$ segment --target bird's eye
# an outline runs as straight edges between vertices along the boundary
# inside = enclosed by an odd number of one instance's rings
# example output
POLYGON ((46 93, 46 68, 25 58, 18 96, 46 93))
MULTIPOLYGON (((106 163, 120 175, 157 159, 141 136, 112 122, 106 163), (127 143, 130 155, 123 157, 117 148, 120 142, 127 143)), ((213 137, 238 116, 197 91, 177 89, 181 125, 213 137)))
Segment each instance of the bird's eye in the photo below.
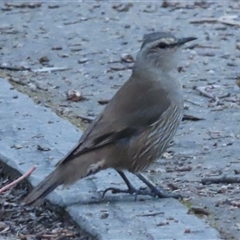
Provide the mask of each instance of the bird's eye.
POLYGON ((165 44, 167 43, 161 42, 158 44, 158 48, 164 49, 165 48, 169 45, 165 44))

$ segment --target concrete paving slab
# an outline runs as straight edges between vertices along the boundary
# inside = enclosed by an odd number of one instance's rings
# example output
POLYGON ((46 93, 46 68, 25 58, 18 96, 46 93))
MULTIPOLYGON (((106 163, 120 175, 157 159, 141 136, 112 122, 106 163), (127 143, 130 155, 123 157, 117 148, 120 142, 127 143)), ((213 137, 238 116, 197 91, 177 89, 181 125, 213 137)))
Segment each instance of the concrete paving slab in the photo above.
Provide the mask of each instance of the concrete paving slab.
MULTIPOLYGON (((220 239, 219 233, 208 225, 202 220, 193 215, 187 213, 188 209, 178 201, 173 199, 165 199, 161 200, 141 197, 135 202, 133 196, 121 195, 113 195, 109 193, 102 199, 99 191, 111 186, 125 187, 118 175, 112 170, 100 172, 96 175, 83 180, 75 184, 67 189, 59 188, 49 195, 48 199, 54 204, 64 206, 66 210, 79 225, 85 230, 100 239, 106 240, 121 239, 182 239, 220 239)), ((31 166, 36 165, 37 169, 29 179, 34 186, 53 170, 54 166, 75 144, 81 135, 81 131, 77 129, 67 121, 59 117, 49 109, 35 104, 29 97, 17 91, 4 79, 0 79, 0 159, 13 168, 22 173, 26 172, 31 166), (40 151, 39 146, 49 149, 49 151, 40 151)), ((140 186, 139 181, 132 176, 129 176, 133 183, 140 186)))

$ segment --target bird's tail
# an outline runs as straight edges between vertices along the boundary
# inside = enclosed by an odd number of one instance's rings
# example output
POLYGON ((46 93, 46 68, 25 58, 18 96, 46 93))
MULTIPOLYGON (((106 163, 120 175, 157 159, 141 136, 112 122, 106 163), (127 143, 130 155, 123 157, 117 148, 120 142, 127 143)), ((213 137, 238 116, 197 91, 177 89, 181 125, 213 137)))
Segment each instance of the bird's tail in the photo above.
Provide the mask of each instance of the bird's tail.
POLYGON ((101 157, 103 154, 96 151, 91 151, 93 152, 83 155, 79 158, 72 159, 71 161, 60 162, 60 163, 53 172, 49 175, 32 190, 29 195, 25 198, 24 202, 29 205, 33 205, 35 206, 39 205, 46 196, 56 188, 60 185, 69 185, 85 177, 98 172, 99 171, 107 168, 104 161, 101 161, 101 157))
POLYGON ((56 188, 60 185, 63 184, 63 177, 60 171, 61 171, 61 168, 57 168, 49 175, 32 190, 24 200, 24 202, 28 205, 35 205, 35 206, 39 205, 46 196, 56 188))

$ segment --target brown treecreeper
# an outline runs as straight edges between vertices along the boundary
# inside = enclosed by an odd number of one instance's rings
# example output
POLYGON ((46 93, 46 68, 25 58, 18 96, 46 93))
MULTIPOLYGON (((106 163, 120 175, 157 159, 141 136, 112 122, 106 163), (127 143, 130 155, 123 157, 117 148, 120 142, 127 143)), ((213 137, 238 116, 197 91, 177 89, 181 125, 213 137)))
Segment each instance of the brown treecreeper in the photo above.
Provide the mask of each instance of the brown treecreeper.
POLYGON ((118 172, 127 185, 128 189, 124 190, 116 188, 109 188, 104 191, 104 195, 109 189, 114 193, 144 194, 160 197, 170 197, 179 198, 180 194, 166 193, 162 189, 157 188, 139 173, 144 170, 152 163, 161 156, 172 139, 182 119, 183 113, 183 96, 181 84, 177 76, 177 65, 178 61, 177 54, 180 48, 184 43, 197 39, 194 37, 182 38, 178 39, 169 33, 161 32, 157 32, 145 35, 143 43, 140 50, 137 55, 131 77, 118 91, 108 104, 104 110, 90 125, 82 136, 77 144, 69 153, 66 157, 59 162, 55 170, 41 182, 33 190, 25 199, 26 204, 36 204, 40 203, 42 199, 60 185, 70 185, 78 180, 108 168, 113 168, 118 172), (149 187, 146 189, 135 189, 124 174, 124 169, 134 174, 149 187))

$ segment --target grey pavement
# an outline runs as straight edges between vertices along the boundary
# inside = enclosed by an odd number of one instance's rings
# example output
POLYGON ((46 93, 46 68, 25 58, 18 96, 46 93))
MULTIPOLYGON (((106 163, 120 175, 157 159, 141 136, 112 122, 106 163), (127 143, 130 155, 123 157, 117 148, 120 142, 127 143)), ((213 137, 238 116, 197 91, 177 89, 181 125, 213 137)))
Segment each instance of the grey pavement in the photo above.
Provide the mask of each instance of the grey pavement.
MULTIPOLYGON (((101 172, 94 176, 80 181, 67 189, 59 188, 49 195, 48 199, 54 204, 64 206, 66 210, 80 226, 80 227, 99 239, 109 240, 118 239, 212 239, 219 239, 219 233, 194 215, 188 214, 188 209, 178 201, 173 199, 160 199, 162 200, 141 197, 135 202, 133 196, 121 195, 113 195, 109 192, 103 200, 99 192, 110 186, 125 187, 120 178, 116 175, 114 171, 110 170, 101 172)), ((17 170, 21 173, 25 173, 31 166, 35 165, 38 167, 29 179, 32 185, 35 185, 54 169, 54 166, 75 144, 82 133, 67 121, 59 117, 49 109, 35 104, 28 96, 16 91, 8 81, 4 79, 0 79, 0 159, 13 168, 17 170), (38 146, 50 150, 48 151, 40 151, 38 146)), ((134 184, 141 185, 134 177, 129 176, 134 184)))

